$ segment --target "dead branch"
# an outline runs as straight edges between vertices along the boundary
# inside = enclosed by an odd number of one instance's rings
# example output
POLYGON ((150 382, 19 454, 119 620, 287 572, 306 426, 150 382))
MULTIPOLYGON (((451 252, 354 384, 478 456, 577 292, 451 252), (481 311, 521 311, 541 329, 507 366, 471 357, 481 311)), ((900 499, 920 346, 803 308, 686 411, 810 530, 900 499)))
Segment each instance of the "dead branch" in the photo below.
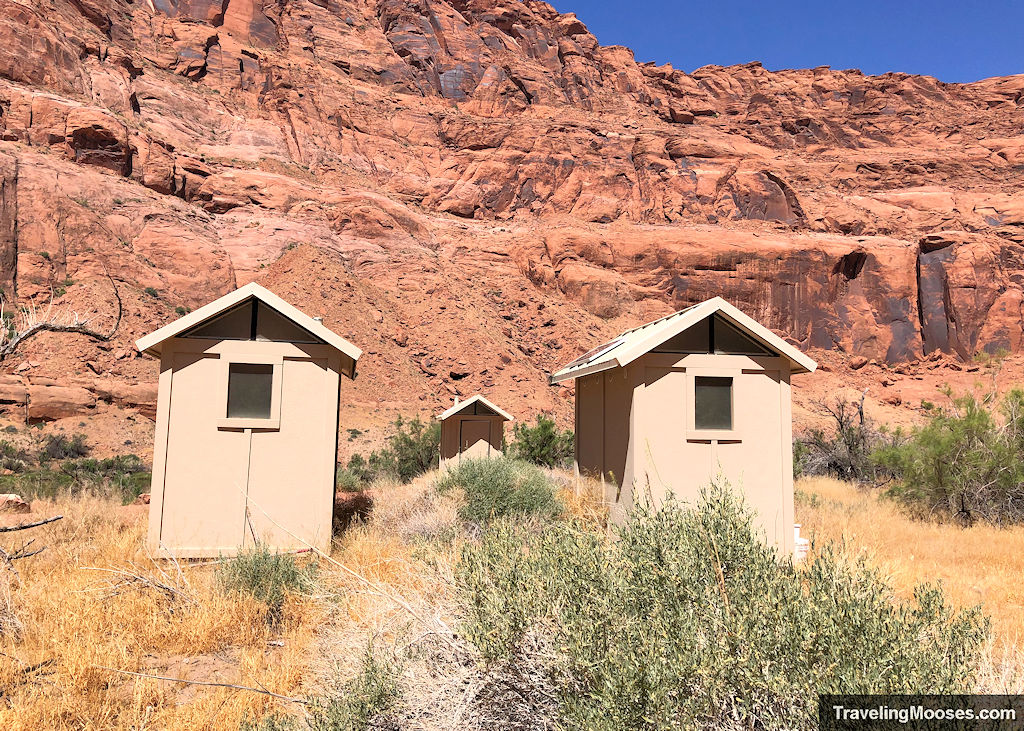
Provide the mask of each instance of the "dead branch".
POLYGON ((121 589, 136 586, 152 588, 164 594, 171 599, 179 599, 188 603, 194 603, 194 599, 178 588, 144 575, 136 571, 100 567, 82 566, 81 570, 99 571, 113 574, 122 577, 122 580, 111 585, 108 589, 108 598, 119 593, 121 589))
POLYGON ((0 533, 19 531, 41 526, 47 524, 60 520, 64 517, 62 514, 37 521, 29 523, 23 523, 12 526, 0 526, 0 533))
MULTIPOLYGON (((19 325, 15 327, 13 335, 8 335, 6 330, 0 333, 0 362, 15 351, 22 342, 41 332, 73 333, 84 335, 94 340, 105 342, 110 340, 117 333, 123 317, 123 302, 116 283, 104 264, 104 273, 111 284, 117 304, 117 313, 114 324, 106 334, 89 327, 89 319, 80 320, 77 312, 53 312, 53 294, 44 313, 40 314, 31 304, 27 310, 22 310, 19 325)), ((2 323, 4 308, 0 302, 0 321, 2 323)))
POLYGON ((207 681, 201 681, 142 673, 95 665, 95 668, 131 676, 162 681, 213 687, 221 687, 247 691, 267 695, 285 701, 311 706, 311 702, 305 699, 291 697, 279 694, 263 689, 235 684, 207 681))
POLYGON ((22 544, 19 548, 12 552, 8 552, 7 550, 0 547, 0 559, 4 560, 8 563, 12 563, 13 561, 26 558, 37 555, 45 550, 45 546, 39 548, 31 551, 27 550, 35 540, 34 538, 22 544))

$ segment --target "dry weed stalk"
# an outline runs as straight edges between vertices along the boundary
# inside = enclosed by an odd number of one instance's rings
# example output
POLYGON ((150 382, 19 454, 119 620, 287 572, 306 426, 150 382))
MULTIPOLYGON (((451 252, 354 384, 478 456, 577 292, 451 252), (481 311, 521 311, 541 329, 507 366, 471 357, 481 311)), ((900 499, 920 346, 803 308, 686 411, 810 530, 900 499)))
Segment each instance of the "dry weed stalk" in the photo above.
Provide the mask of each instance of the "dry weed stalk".
MULTIPOLYGON (((43 546, 35 549, 30 549, 36 539, 32 538, 25 541, 16 549, 9 551, 0 546, 0 561, 4 562, 6 569, 16 575, 18 574, 14 566, 14 561, 28 558, 42 553, 47 547, 43 546)), ((34 528, 61 520, 64 516, 59 515, 32 522, 0 527, 0 533, 15 532, 34 528)))
POLYGON ((106 572, 114 575, 119 578, 112 582, 106 588, 105 598, 110 598, 118 595, 126 588, 150 588, 164 594, 168 599, 177 600, 190 604, 195 604, 196 600, 186 580, 179 570, 178 582, 186 585, 187 591, 171 584, 173 580, 158 565, 157 568, 163 580, 159 580, 143 574, 133 563, 129 562, 130 570, 88 566, 81 566, 81 570, 106 572))

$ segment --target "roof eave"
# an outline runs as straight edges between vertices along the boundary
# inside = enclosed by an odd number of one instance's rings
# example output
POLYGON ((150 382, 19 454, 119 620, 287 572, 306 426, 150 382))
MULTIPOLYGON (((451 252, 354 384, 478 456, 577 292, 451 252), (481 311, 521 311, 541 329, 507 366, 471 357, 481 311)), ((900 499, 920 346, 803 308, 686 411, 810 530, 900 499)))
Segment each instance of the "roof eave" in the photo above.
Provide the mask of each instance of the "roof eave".
POLYGON ((617 358, 612 358, 607 361, 603 361, 591 364, 584 368, 569 370, 563 370, 549 376, 548 380, 550 387, 568 380, 577 378, 611 369, 623 365, 617 358))

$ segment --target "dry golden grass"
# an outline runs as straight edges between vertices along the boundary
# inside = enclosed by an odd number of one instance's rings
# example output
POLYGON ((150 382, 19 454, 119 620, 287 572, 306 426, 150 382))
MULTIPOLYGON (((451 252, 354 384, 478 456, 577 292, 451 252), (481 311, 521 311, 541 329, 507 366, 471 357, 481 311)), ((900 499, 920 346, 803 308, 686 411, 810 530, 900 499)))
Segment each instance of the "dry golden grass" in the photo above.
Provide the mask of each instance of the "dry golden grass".
POLYGON ((1 579, 0 611, 8 608, 13 619, 5 624, 0 641, 0 688, 4 688, 4 705, 0 707, 0 729, 236 729, 245 714, 261 715, 280 702, 256 693, 220 688, 204 688, 125 676, 100 667, 251 686, 260 685, 273 692, 291 696, 298 689, 317 622, 322 613, 314 600, 291 598, 277 627, 268 626, 265 606, 248 597, 226 596, 215 588, 214 566, 156 564, 143 551, 144 509, 125 507, 97 498, 73 498, 56 503, 34 502, 35 515, 65 514, 63 521, 27 531, 48 549, 43 554, 18 562, 19 577, 8 574, 1 579), (154 588, 138 584, 114 588, 122 576, 85 567, 112 568, 140 573, 173 587, 180 595, 173 598, 154 588), (50 664, 34 673, 23 670, 42 661, 50 664))
POLYGON ((940 582, 952 604, 963 607, 979 605, 992 618, 994 666, 985 669, 986 677, 1001 688, 1011 675, 1017 676, 1013 683, 1020 683, 1019 673, 1001 660, 1018 667, 1024 639, 1024 526, 1006 529, 985 525, 963 528, 955 524, 943 524, 912 519, 879 493, 829 478, 816 477, 800 479, 796 485, 797 494, 796 521, 802 524, 801 535, 812 539, 812 548, 828 541, 841 543, 849 553, 864 555, 885 573, 901 596, 909 597, 917 584, 940 582))
MULTIPOLYGON (((290 596, 278 626, 268 624, 265 606, 247 597, 226 596, 217 589, 213 565, 176 565, 148 560, 142 545, 147 512, 95 498, 72 498, 57 504, 35 503, 35 517, 63 511, 65 520, 30 531, 48 551, 18 564, 20 575, 0 579, 0 729, 236 729, 245 717, 259 718, 270 713, 302 713, 300 707, 247 691, 192 686, 124 676, 100 667, 261 687, 282 695, 309 697, 331 692, 358 673, 366 648, 401 662, 404 729, 450 729, 455 706, 462 729, 487 728, 467 705, 466 697, 486 697, 487 676, 452 632, 460 617, 454 589, 454 569, 465 538, 458 517, 458 500, 435 493, 433 473, 408 485, 377 484, 372 492, 375 503, 370 519, 353 524, 338 540, 329 560, 320 560, 317 596, 290 596), (114 589, 120 577, 86 567, 127 569, 167 584, 182 595, 173 598, 156 589, 138 584, 114 589), (47 660, 50 664, 33 673, 24 669, 47 660)), ((921 581, 941 581, 952 601, 963 606, 980 603, 993 619, 997 646, 986 655, 981 681, 985 690, 1022 690, 1018 642, 1024 635, 1024 590, 1019 579, 1024 573, 1024 529, 962 528, 912 521, 890 503, 832 479, 800 480, 797 516, 807 537, 844 542, 847 551, 866 554, 905 596, 921 581)), ((569 514, 601 526, 607 518, 600 483, 553 472, 569 514)), ((0 543, 10 546, 18 540, 0 535, 0 543)))

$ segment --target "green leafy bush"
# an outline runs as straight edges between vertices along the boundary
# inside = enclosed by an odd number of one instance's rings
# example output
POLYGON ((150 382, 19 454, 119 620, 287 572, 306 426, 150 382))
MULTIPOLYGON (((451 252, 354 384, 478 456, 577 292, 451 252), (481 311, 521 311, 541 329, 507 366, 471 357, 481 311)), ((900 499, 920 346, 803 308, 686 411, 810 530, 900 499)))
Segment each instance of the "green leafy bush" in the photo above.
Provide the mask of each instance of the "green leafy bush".
POLYGON ((306 591, 312 587, 316 571, 316 563, 300 566, 292 554, 271 552, 264 544, 253 549, 242 552, 235 557, 223 563, 217 570, 217 578, 220 589, 226 593, 236 592, 250 595, 268 606, 271 621, 279 620, 287 593, 306 591))
POLYGON ((460 516, 463 520, 481 523, 512 515, 547 518, 559 515, 563 508, 556 496, 555 487, 536 466, 524 461, 501 457, 463 460, 441 477, 438 483, 439 493, 459 489, 464 495, 465 500, 460 509, 460 516))
POLYGON ((568 430, 562 431, 558 429, 554 420, 542 414, 538 414, 534 426, 518 422, 513 429, 515 440, 510 447, 510 456, 535 464, 548 467, 568 467, 572 465, 575 451, 573 432, 568 430))
POLYGON ((987 623, 978 610, 950 610, 938 588, 920 587, 911 604, 898 603, 882 576, 863 562, 849 562, 827 549, 801 568, 779 560, 753 527, 751 514, 727 487, 710 487, 695 510, 670 501, 657 513, 640 507, 615 542, 570 523, 554 522, 537 532, 504 520, 485 532, 480 543, 467 545, 458 569, 457 581, 467 614, 463 631, 490 662, 507 663, 541 646, 547 673, 558 694, 564 727, 601 731, 654 730, 686 728, 816 728, 816 701, 819 693, 967 692, 972 686, 979 650, 987 635, 987 623))
POLYGON ((70 459, 84 457, 90 453, 91 449, 86 443, 84 434, 76 434, 70 438, 62 434, 52 434, 47 436, 38 456, 40 464, 53 460, 70 459))
POLYGON ((400 698, 396 668, 391 664, 378 658, 369 649, 365 656, 360 674, 326 697, 318 700, 312 705, 308 722, 311 731, 363 731, 373 728, 391 728, 395 726, 380 722, 400 698))
POLYGON ((14 472, 22 472, 26 469, 31 458, 27 451, 5 440, 0 440, 0 468, 14 472))
POLYGON ((438 466, 440 442, 440 426, 437 422, 424 423, 418 417, 408 420, 399 417, 393 424, 393 432, 388 436, 386 445, 382 450, 371 453, 368 459, 357 453, 351 456, 345 471, 349 474, 344 477, 346 484, 358 481, 364 485, 381 477, 392 477, 403 482, 409 482, 418 476, 438 466))
POLYGON ((997 402, 992 398, 981 399, 969 394, 953 398, 951 391, 946 392, 951 399, 951 407, 931 409, 931 419, 926 425, 913 429, 908 438, 878 450, 874 456, 877 462, 894 473, 900 482, 888 493, 911 508, 929 516, 952 517, 969 524, 979 519, 997 524, 1024 522, 1024 390, 1014 389, 997 402))
POLYGON ((97 486, 104 484, 126 504, 150 488, 152 475, 136 454, 125 454, 97 460, 90 458, 64 461, 58 469, 72 478, 74 484, 97 486))

